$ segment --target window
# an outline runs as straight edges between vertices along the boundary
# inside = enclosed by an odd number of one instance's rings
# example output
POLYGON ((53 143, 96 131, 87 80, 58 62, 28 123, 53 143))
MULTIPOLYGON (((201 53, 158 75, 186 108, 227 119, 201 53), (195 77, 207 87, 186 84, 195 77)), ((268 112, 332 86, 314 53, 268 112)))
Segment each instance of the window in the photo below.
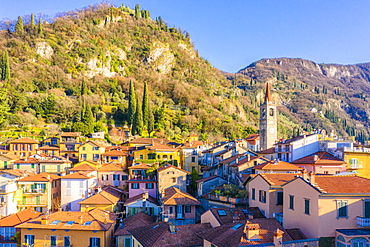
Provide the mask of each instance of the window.
POLYGON ((289 195, 289 209, 290 209, 294 210, 294 196, 293 195, 289 195))
POLYGON ((128 176, 126 175, 122 175, 122 180, 127 180, 128 178, 128 176))
POLYGON ((277 192, 277 200, 276 205, 283 205, 283 192, 277 192))
POLYGON ((67 188, 71 188, 71 181, 67 181, 67 188))
POLYGON ((186 205, 185 208, 185 213, 191 213, 191 205, 186 205))
POLYGON ((80 181, 79 186, 79 188, 83 188, 84 186, 84 181, 80 181))
POLYGON ((251 196, 252 200, 255 200, 255 188, 252 188, 252 191, 251 196))
POLYGON ((114 181, 118 180, 119 182, 120 178, 120 175, 118 174, 113 174, 113 179, 114 181))
POLYGON ((61 172, 61 168, 60 165, 57 165, 57 172, 61 172))
POLYGON ((42 165, 42 172, 45 172, 46 171, 45 166, 46 165, 42 165))
POLYGON ((175 177, 173 178, 172 179, 172 183, 176 183, 176 177, 175 177))
POLYGON ((70 236, 64 236, 64 247, 70 247, 70 236))
POLYGON ((272 108, 269 109, 269 114, 270 116, 274 116, 274 109, 272 108))
POLYGON ((266 191, 260 190, 259 191, 259 201, 263 203, 266 203, 266 191))
POLYGON ((66 196, 71 196, 71 189, 67 189, 66 193, 68 195, 66 196))
POLYGON ((31 168, 34 169, 35 168, 33 163, 32 165, 31 163, 31 168))
POLYGON ((195 162, 195 156, 192 156, 191 158, 191 162, 195 162))
POLYGON ((81 154, 81 158, 82 160, 86 160, 87 158, 87 154, 81 154))
POLYGON ((337 203, 337 215, 338 219, 340 217, 347 217, 348 215, 348 201, 338 200, 337 203))
POLYGON ((82 150, 86 150, 86 147, 82 147, 82 150))
POLYGON ((99 149, 99 147, 93 147, 92 151, 93 150, 94 151, 98 151, 99 149))
POLYGON ((143 159, 143 155, 140 155, 140 159, 142 160, 143 159))
POLYGON ((153 189, 154 188, 153 183, 146 183, 146 189, 153 189))
POLYGON ((351 158, 350 161, 350 167, 353 169, 357 169, 358 167, 358 159, 356 158, 351 158))
POLYGON ((20 164, 18 164, 16 165, 17 169, 20 169, 20 164))
POLYGON ((84 196, 85 192, 83 189, 80 189, 79 191, 79 195, 82 196, 84 196))
POLYGON ((131 239, 129 238, 125 238, 124 241, 124 247, 131 247, 131 239))
POLYGON ((99 154, 93 154, 93 161, 98 161, 99 159, 99 154))
POLYGON ((304 199, 304 204, 305 208, 304 209, 304 213, 308 215, 310 214, 310 200, 308 199, 304 199))
POLYGON ((173 213, 174 209, 173 211, 173 206, 169 206, 169 214, 173 214, 174 212, 173 213))
POLYGON ((90 247, 100 247, 100 238, 95 237, 91 237, 90 240, 90 247))
POLYGON ((132 183, 131 188, 134 189, 139 189, 139 184, 137 183, 132 183))
POLYGON ((28 245, 33 245, 34 243, 34 235, 25 235, 24 238, 24 242, 28 245))
POLYGON ((56 236, 50 236, 50 245, 52 246, 56 246, 57 238, 56 236))

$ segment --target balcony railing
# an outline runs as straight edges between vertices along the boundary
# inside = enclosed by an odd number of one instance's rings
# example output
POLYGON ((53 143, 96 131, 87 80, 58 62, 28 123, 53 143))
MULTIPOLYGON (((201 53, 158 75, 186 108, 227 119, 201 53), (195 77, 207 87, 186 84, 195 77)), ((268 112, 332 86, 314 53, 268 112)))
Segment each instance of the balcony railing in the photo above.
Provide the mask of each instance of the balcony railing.
POLYGON ((350 169, 359 169, 363 168, 363 165, 361 164, 351 164, 350 167, 350 169))
POLYGON ((45 194, 47 190, 45 189, 24 189, 23 192, 25 194, 45 194))
POLYGON ((366 153, 370 153, 370 148, 360 148, 356 147, 352 148, 348 147, 344 147, 344 151, 351 152, 355 152, 366 153))
POLYGON ((145 180, 154 181, 155 179, 155 177, 153 177, 142 175, 130 175, 130 180, 145 180))
POLYGON ((358 227, 369 227, 370 225, 370 218, 368 218, 357 216, 356 221, 358 227))

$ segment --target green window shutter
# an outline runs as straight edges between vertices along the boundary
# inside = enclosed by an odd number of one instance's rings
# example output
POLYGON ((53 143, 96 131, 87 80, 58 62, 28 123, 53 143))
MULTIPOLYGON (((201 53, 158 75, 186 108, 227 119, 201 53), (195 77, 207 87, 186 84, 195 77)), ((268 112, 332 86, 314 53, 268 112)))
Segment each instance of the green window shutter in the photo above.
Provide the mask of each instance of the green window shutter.
POLYGON ((46 184, 42 184, 42 189, 45 190, 46 190, 46 184))
POLYGON ((39 205, 40 203, 40 196, 36 196, 36 204, 39 205))
POLYGON ((22 196, 22 204, 25 205, 26 203, 26 196, 22 196))

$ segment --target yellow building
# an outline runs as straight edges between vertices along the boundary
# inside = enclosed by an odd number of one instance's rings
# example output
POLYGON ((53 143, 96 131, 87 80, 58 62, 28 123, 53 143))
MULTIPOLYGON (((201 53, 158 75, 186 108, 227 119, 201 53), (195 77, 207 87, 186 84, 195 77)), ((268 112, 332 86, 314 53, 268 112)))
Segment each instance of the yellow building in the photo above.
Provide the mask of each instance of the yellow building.
POLYGON ((80 146, 78 147, 79 157, 79 162, 87 160, 91 160, 92 161, 101 163, 102 158, 101 154, 105 153, 105 147, 107 146, 102 144, 102 143, 94 141, 87 141, 80 146))
POLYGON ((117 218, 116 214, 98 209, 94 209, 87 212, 60 211, 39 217, 27 222, 18 225, 17 228, 21 229, 21 240, 22 246, 32 246, 36 247, 53 246, 79 246, 102 247, 111 247, 113 237, 115 222, 117 218))
POLYGON ((8 169, 12 168, 12 166, 13 162, 19 159, 19 157, 15 155, 9 154, 0 154, 0 169, 8 169))
POLYGON ((349 148, 345 147, 344 149, 343 158, 347 165, 347 171, 351 171, 356 173, 361 176, 368 178, 370 178, 370 149, 368 148, 349 148))
POLYGON ((92 167, 97 170, 98 169, 101 167, 101 164, 90 160, 85 160, 87 161, 82 161, 74 165, 74 168, 71 168, 70 171, 74 171, 72 169, 76 168, 81 165, 87 164, 88 166, 92 167))
POLYGON ((159 143, 153 142, 152 144, 148 145, 146 145, 144 149, 137 150, 133 152, 134 160, 134 161, 139 162, 142 160, 164 161, 168 161, 171 165, 178 166, 180 165, 180 155, 178 149, 167 146, 159 143))
POLYGON ((20 158, 24 158, 25 159, 32 155, 36 154, 36 151, 38 147, 39 143, 39 142, 31 138, 27 137, 23 137, 8 142, 9 146, 9 154, 20 156, 20 158))
POLYGON ((64 157, 68 157, 69 159, 78 160, 78 148, 81 144, 82 140, 81 133, 79 132, 65 132, 60 135, 60 155, 64 157))
POLYGON ((45 173, 41 173, 22 178, 18 180, 18 190, 16 198, 18 201, 18 212, 28 208, 34 209, 36 211, 44 213, 51 211, 57 210, 60 206, 60 198, 61 194, 60 187, 60 177, 56 175, 45 173))
POLYGON ((44 159, 39 159, 38 162, 40 171, 38 172, 44 172, 62 176, 67 174, 68 169, 71 168, 71 164, 72 162, 66 159, 64 159, 57 157, 52 157, 54 158, 44 159))
POLYGON ((317 176, 311 174, 307 176, 298 177, 282 185, 283 191, 283 211, 284 227, 288 229, 291 228, 299 228, 307 238, 334 237, 337 229, 352 229, 361 228, 370 226, 370 179, 352 175, 342 176, 323 175, 317 176))

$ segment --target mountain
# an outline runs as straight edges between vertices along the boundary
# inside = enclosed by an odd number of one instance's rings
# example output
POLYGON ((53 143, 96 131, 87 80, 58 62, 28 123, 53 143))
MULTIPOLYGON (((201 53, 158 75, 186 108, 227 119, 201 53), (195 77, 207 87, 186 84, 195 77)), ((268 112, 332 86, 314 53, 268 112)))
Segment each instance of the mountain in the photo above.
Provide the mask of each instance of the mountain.
MULTIPOLYGON (((369 104, 370 84, 370 63, 357 64, 353 65, 321 64, 302 59, 284 58, 277 58, 275 59, 265 59, 255 62, 239 71, 235 74, 225 74, 228 79, 235 85, 247 92, 262 92, 263 84, 267 81, 271 82, 276 96, 276 100, 280 106, 281 119, 287 118, 298 124, 307 130, 322 128, 328 131, 335 131, 338 136, 357 136, 358 140, 363 141, 368 138, 368 130, 370 114, 369 104)), ((260 98, 260 94, 253 94, 257 101, 260 98)))
POLYGON ((0 32, 0 79, 0 106, 1 126, 4 130, 10 125, 42 125, 52 123, 59 125, 63 130, 87 130, 83 124, 90 124, 84 115, 91 110, 95 121, 99 122, 94 127, 96 131, 105 126, 123 126, 127 124, 129 84, 133 82, 139 100, 142 100, 144 81, 148 84, 150 105, 154 115, 156 135, 180 140, 191 133, 200 134, 202 138, 212 141, 228 138, 239 138, 255 132, 258 112, 250 111, 251 100, 239 89, 229 83, 219 70, 213 67, 195 51, 189 34, 176 27, 169 27, 161 17, 151 19, 149 11, 140 9, 138 5, 133 10, 125 6, 115 7, 108 4, 101 4, 62 14, 48 22, 34 20, 28 16, 18 19, 18 23, 12 22, 0 23, 3 28, 0 32), (10 69, 10 78, 4 75, 10 69))

